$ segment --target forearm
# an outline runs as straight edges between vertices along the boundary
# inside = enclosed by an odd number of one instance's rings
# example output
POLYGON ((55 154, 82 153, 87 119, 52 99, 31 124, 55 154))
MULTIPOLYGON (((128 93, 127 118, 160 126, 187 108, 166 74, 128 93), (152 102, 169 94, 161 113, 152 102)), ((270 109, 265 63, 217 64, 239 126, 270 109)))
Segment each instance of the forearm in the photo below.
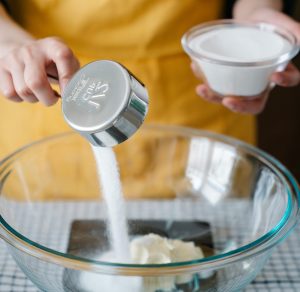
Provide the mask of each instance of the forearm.
POLYGON ((30 34, 23 29, 16 23, 12 20, 5 10, 1 4, 0 5, 0 57, 4 56, 5 55, 11 50, 21 45, 31 41, 33 38, 30 34))
POLYGON ((233 12, 234 18, 243 20, 249 18, 249 15, 252 15, 256 10, 269 9, 280 11, 282 10, 282 0, 238 0, 235 5, 233 12))

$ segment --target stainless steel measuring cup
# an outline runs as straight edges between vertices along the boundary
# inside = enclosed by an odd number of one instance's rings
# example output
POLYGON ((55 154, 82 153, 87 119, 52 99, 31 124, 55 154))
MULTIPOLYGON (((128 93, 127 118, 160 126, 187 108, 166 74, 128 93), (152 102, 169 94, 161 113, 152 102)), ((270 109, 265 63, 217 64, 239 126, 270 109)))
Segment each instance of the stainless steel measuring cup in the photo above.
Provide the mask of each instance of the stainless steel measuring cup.
POLYGON ((123 142, 133 135, 142 124, 148 111, 148 94, 144 85, 124 67, 120 64, 113 61, 105 60, 100 60, 88 64, 80 69, 71 79, 62 93, 62 110, 65 119, 70 126, 86 138, 94 145, 105 147, 112 147, 123 142))

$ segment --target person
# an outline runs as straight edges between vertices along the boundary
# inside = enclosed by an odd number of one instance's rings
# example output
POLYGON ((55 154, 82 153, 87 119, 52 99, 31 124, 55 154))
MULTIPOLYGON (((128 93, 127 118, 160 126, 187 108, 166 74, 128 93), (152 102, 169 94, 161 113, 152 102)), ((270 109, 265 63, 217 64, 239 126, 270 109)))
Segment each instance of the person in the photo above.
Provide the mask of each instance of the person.
MULTIPOLYGON (((190 69, 189 60, 181 48, 180 40, 185 31, 197 24, 218 18, 223 0, 188 0, 184 1, 170 0, 132 0, 125 3, 121 0, 105 1, 93 0, 86 2, 78 0, 57 1, 53 0, 36 0, 28 1, 13 0, 7 1, 9 12, 1 5, 0 10, 0 91, 4 97, 0 99, 0 157, 27 143, 52 134, 65 131, 69 129, 62 117, 59 101, 59 92, 51 87, 48 75, 56 76, 59 81, 59 90, 63 90, 68 81, 80 66, 96 59, 112 59, 123 64, 146 84, 151 98, 150 110, 146 122, 157 123, 166 123, 210 130, 235 137, 250 143, 255 143, 255 119, 254 115, 262 111, 268 99, 267 95, 258 97, 254 100, 242 100, 236 97, 227 97, 223 99, 213 95, 209 88, 199 82, 190 69)), ((300 42, 300 24, 281 12, 282 0, 238 0, 234 7, 234 18, 245 21, 268 22, 292 31, 300 42)), ((289 64, 284 72, 272 74, 272 81, 281 86, 296 86, 299 82, 300 74, 294 65, 289 64)))

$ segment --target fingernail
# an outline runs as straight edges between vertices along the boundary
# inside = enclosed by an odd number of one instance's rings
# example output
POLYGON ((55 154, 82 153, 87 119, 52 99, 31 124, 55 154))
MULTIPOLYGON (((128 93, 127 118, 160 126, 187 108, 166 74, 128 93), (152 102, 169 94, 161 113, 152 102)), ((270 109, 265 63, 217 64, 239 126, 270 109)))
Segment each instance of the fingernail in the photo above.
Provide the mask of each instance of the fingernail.
POLYGON ((231 110, 235 112, 238 112, 239 111, 239 107, 234 103, 226 103, 225 106, 231 110))
POLYGON ((284 82, 284 78, 282 76, 278 75, 277 74, 275 82, 279 84, 283 84, 284 82))
POLYGON ((197 87, 196 90, 197 93, 202 96, 205 97, 207 96, 207 92, 206 88, 201 86, 202 87, 197 87))

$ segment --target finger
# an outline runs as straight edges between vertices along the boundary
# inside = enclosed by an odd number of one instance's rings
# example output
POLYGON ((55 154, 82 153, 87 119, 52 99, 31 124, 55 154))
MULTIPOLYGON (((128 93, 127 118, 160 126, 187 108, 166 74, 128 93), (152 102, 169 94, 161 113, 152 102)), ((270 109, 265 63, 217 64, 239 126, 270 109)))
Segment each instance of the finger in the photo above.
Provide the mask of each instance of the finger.
POLYGON ((25 69, 24 63, 21 62, 13 58, 10 60, 11 68, 10 73, 12 77, 14 87, 17 94, 21 99, 27 102, 32 103, 38 102, 38 99, 34 96, 33 92, 29 89, 25 82, 24 77, 24 67, 25 69))
POLYGON ((0 72, 0 90, 3 95, 8 99, 15 102, 21 102, 23 101, 17 94, 14 87, 11 75, 6 71, 2 70, 0 72))
POLYGON ((223 99, 222 104, 227 108, 234 112, 236 112, 246 114, 258 114, 263 111, 264 108, 266 104, 267 99, 267 95, 264 96, 253 100, 246 100, 240 97, 227 97, 223 99))
POLYGON ((46 74, 45 69, 44 63, 42 59, 38 60, 34 60, 33 56, 29 56, 29 53, 25 60, 24 80, 27 86, 32 92, 37 99, 42 103, 47 106, 53 105, 57 102, 58 98, 55 93, 51 87, 46 74))
POLYGON ((56 66, 52 61, 51 63, 46 66, 46 71, 48 78, 49 82, 52 84, 59 84, 58 80, 59 82, 58 74, 56 66))
POLYGON ((222 98, 214 94, 205 84, 202 84, 196 87, 196 93, 201 97, 207 101, 215 103, 219 103, 219 105, 222 101, 222 98))
POLYGON ((287 87, 297 86, 299 84, 300 80, 300 73, 298 69, 292 64, 290 63, 285 70, 281 72, 277 72, 272 75, 271 80, 280 86, 287 87))
POLYGON ((23 102, 23 99, 19 98, 21 97, 15 96, 10 98, 9 99, 9 100, 14 102, 19 103, 23 102))
POLYGON ((79 63, 78 61, 73 54, 73 53, 67 46, 62 43, 57 42, 53 41, 55 42, 51 45, 53 46, 45 46, 45 42, 43 45, 44 45, 44 51, 45 51, 48 58, 55 63, 57 69, 61 90, 63 90, 65 86, 70 79, 79 68, 79 63))

